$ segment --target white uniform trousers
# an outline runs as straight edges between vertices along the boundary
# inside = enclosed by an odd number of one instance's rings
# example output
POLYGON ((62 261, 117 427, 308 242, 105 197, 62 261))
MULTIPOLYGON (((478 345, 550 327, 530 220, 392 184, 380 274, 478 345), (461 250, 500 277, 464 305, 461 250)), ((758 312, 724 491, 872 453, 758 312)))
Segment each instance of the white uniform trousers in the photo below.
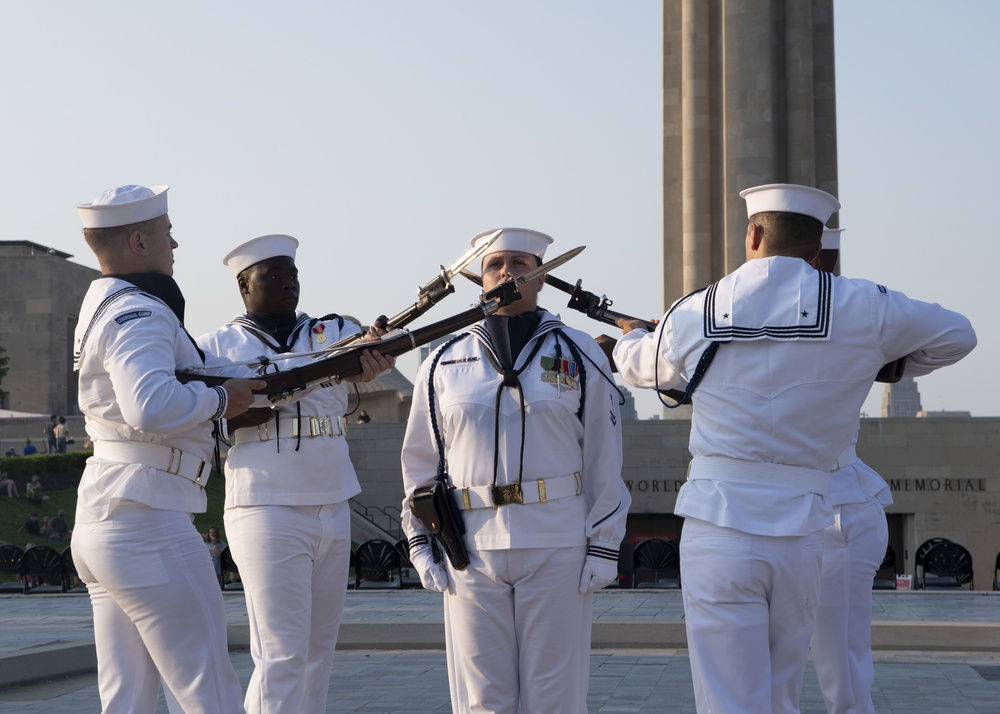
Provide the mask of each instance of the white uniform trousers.
POLYGON ((245 704, 248 713, 320 714, 326 712, 335 646, 345 599, 351 552, 350 511, 347 501, 326 506, 252 506, 225 509, 224 519, 229 545, 244 585, 251 635, 251 652, 255 667, 247 689, 245 704))
POLYGON ((243 712, 241 686, 228 654, 224 606, 211 559, 188 514, 151 508, 125 500, 115 507, 103 522, 76 524, 71 542, 78 575, 88 588, 93 608, 100 698, 105 714, 155 712, 161 679, 185 712, 243 712))
POLYGON ((822 530, 805 536, 761 536, 718 526, 693 518, 685 519, 680 550, 686 628, 697 710, 700 714, 796 713, 817 606, 823 539, 822 530))
POLYGON ((587 547, 469 551, 470 563, 462 572, 449 568, 450 587, 444 596, 446 648, 452 711, 461 714, 477 713, 516 714, 519 710, 527 714, 580 714, 586 712, 592 620, 592 594, 581 595, 578 590, 587 547))
POLYGON ((875 714, 870 691, 874 678, 871 643, 872 589, 874 576, 885 555, 888 539, 888 529, 883 507, 878 500, 873 499, 865 503, 834 506, 836 522, 824 531, 825 535, 818 614, 812 640, 812 657, 825 703, 830 714, 875 714))

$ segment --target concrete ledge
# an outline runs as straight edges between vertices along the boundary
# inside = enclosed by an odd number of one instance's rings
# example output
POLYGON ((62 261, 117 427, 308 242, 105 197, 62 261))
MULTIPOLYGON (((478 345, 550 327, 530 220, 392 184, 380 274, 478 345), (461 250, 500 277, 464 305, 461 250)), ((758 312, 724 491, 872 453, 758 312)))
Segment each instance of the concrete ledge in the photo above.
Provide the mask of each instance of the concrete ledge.
POLYGON ((658 622, 628 621, 620 622, 598 621, 593 623, 591 647, 595 649, 611 649, 615 648, 636 649, 687 649, 685 625, 683 621, 664 621, 658 622))
MULTIPOLYGON (((897 650, 970 652, 995 652, 1000 650, 1000 623, 973 622, 877 621, 872 624, 873 650, 897 650)), ((444 624, 423 622, 345 623, 341 625, 337 648, 344 650, 371 649, 444 649, 444 624)), ((597 649, 686 649, 687 644, 684 621, 645 622, 641 621, 595 621, 592 630, 592 648, 597 649)), ((249 626, 229 627, 229 642, 232 649, 249 649, 249 626)))
MULTIPOLYGON (((376 623, 341 623, 337 641, 337 650, 400 650, 423 649, 445 649, 444 624, 423 622, 378 622, 376 623)), ((250 650, 250 625, 242 625, 228 625, 227 630, 228 645, 230 650, 250 650)))
POLYGON ((413 649, 445 649, 445 636, 443 623, 427 622, 386 622, 384 623, 342 623, 338 634, 337 649, 351 650, 364 649, 398 649, 402 650, 413 649))
MULTIPOLYGON (((1000 650, 1000 623, 972 622, 878 621, 872 625, 873 651, 962 652, 995 652, 1000 650)), ((0 654, 0 689, 95 672, 97 667, 96 649, 93 640, 75 643, 48 645, 0 654)), ((384 650, 445 649, 443 623, 421 622, 378 622, 342 623, 337 645, 337 650, 384 650)), ((594 650, 623 649, 639 650, 650 649, 687 649, 684 621, 649 622, 645 621, 598 621, 593 623, 592 646, 594 650)), ((231 625, 226 628, 230 650, 248 650, 250 645, 249 625, 231 625)))
POLYGON ((1000 623, 988 622, 937 622, 915 621, 882 621, 873 623, 872 632, 873 650, 915 650, 932 651, 995 652, 1000 651, 1000 623))
POLYGON ((93 641, 75 643, 48 645, 0 654, 0 689, 86 673, 95 672, 97 667, 96 647, 93 641))
MULTIPOLYGON (((401 622, 381 623, 341 623, 337 644, 337 650, 384 650, 445 649, 444 627, 442 623, 428 622, 401 622)), ((596 649, 626 648, 631 649, 682 649, 687 647, 684 622, 668 622, 654 623, 634 622, 594 622, 592 632, 592 647, 596 649)), ((249 649, 249 625, 231 625, 228 629, 229 649, 249 649)))

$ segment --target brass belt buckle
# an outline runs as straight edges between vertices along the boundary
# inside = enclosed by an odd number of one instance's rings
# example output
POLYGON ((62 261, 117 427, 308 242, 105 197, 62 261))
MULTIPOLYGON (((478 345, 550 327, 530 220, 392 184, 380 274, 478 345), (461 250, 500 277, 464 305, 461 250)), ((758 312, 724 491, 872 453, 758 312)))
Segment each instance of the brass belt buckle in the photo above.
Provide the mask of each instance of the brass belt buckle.
POLYGON ((495 508, 500 506, 514 504, 523 504, 523 498, 520 482, 501 486, 494 486, 492 489, 493 503, 495 508))

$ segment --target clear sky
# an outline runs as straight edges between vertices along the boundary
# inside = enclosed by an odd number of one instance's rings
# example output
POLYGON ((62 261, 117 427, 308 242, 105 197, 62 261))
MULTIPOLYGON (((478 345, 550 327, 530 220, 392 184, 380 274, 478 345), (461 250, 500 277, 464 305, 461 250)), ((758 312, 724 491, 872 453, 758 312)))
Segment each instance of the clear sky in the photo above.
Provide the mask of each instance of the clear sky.
MULTIPOLYGON (((588 250, 555 273, 614 299, 614 309, 647 318, 661 314, 661 4, 652 0, 563 0, 472 3, 459 0, 287 1, 132 3, 94 0, 6 4, 0 33, 2 165, 0 173, 0 240, 31 240, 75 255, 75 261, 94 267, 74 206, 119 183, 168 184, 177 249, 175 276, 188 298, 187 325, 196 336, 243 312, 233 277, 220 260, 234 245, 258 235, 280 231, 298 236, 303 310, 315 315, 338 311, 369 322, 380 314, 394 315, 415 301, 416 289, 464 252, 472 235, 503 224, 541 229, 557 238, 548 256, 581 244, 588 250)), ((997 137, 1000 3, 989 0, 944 3, 928 0, 835 0, 839 164, 844 275, 868 278, 970 315, 981 344, 962 364, 918 380, 925 410, 969 410, 976 416, 1000 416, 998 321, 990 298, 999 251, 989 217, 1000 153, 997 137)), ((594 333, 615 331, 565 309, 565 296, 548 287, 539 301, 574 326, 594 333)), ((477 296, 472 284, 458 284, 458 291, 414 326, 464 310, 477 296)), ((637 395, 640 417, 659 411, 654 398, 637 395)), ((881 390, 877 385, 864 410, 877 417, 881 390)), ((412 380, 417 359, 405 355, 398 366, 412 380)))

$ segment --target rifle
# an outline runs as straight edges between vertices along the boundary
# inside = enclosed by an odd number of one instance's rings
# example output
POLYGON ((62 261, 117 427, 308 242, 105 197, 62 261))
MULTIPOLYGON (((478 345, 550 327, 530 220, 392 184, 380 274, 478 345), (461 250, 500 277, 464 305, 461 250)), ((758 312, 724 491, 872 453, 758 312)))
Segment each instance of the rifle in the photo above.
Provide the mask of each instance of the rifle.
MULTIPOLYGON (((276 404, 298 392, 315 387, 327 387, 342 379, 361 373, 360 354, 367 349, 376 349, 383 355, 398 356, 453 332, 460 330, 493 314, 499 309, 520 299, 519 287, 524 283, 536 278, 579 254, 585 247, 579 247, 565 253, 517 278, 506 281, 481 296, 479 304, 463 312, 446 319, 412 331, 400 329, 384 335, 380 341, 366 343, 344 349, 332 356, 319 359, 312 363, 282 371, 272 372, 256 378, 267 382, 266 387, 253 392, 266 395, 271 402, 276 404)), ((198 381, 210 386, 219 386, 231 378, 178 371, 177 378, 182 383, 198 381)))

